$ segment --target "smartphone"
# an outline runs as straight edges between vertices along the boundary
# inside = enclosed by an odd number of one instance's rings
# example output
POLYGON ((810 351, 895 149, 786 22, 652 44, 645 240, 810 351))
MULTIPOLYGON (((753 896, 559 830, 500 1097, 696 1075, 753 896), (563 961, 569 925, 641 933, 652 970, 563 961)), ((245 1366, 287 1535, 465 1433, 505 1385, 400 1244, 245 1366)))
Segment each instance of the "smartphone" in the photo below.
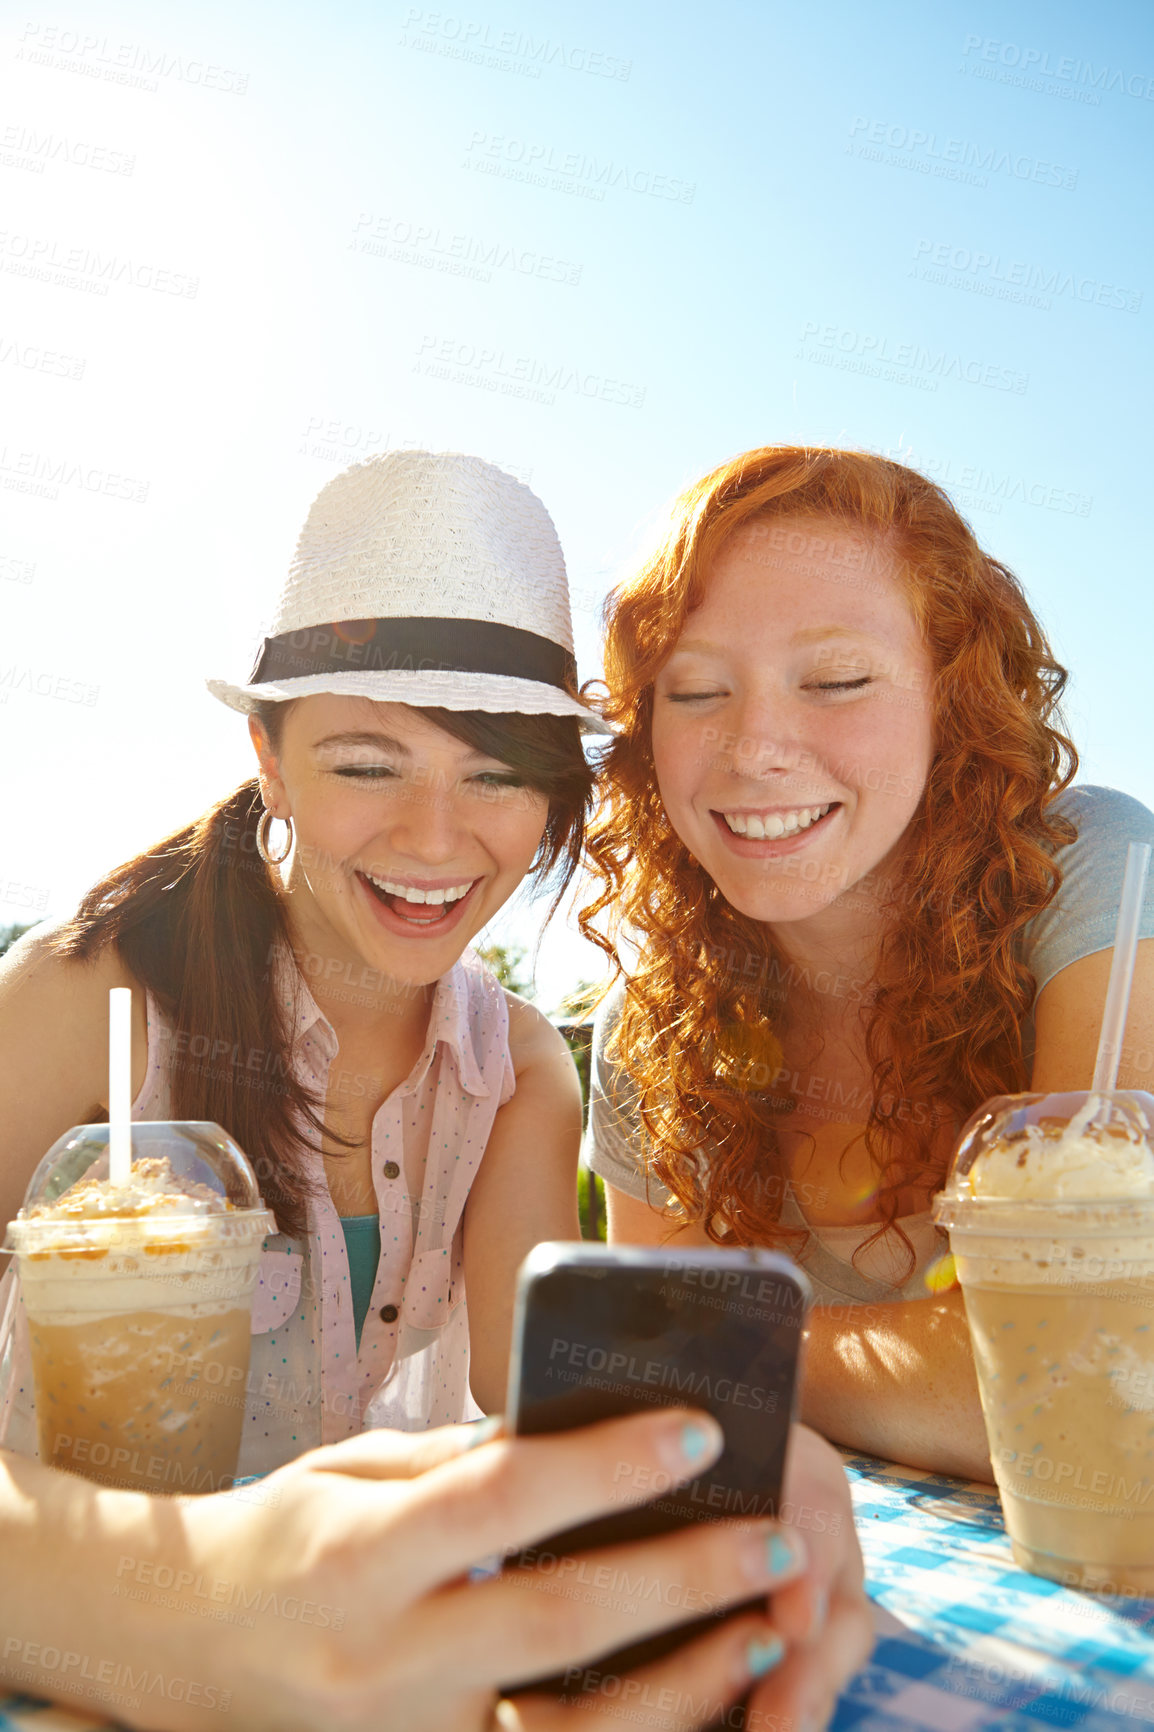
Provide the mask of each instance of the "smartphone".
MULTIPOLYGON (((523 1436, 569 1430, 655 1406, 688 1405, 710 1412, 723 1427, 725 1450, 711 1468, 684 1484, 641 1479, 629 1463, 620 1464, 621 1509, 560 1533, 506 1561, 559 1570, 557 1561, 590 1549, 652 1537, 692 1522, 776 1515, 794 1407, 801 1342, 811 1291, 805 1275, 783 1254, 752 1249, 655 1249, 559 1242, 539 1244, 521 1266, 518 1279, 506 1420, 510 1431, 523 1436)), ((629 1671, 665 1655, 716 1620, 709 1609, 669 1631, 616 1651, 596 1664, 599 1675, 629 1671)), ((568 1693, 564 1676, 519 1686, 568 1693)))

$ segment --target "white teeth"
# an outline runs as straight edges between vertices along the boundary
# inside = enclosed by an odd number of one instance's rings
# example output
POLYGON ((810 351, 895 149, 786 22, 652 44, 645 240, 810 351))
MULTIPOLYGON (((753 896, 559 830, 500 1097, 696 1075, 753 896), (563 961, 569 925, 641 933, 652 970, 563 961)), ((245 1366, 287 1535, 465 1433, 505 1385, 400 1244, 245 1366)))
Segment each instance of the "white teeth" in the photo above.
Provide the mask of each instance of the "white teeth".
POLYGON ((783 836, 792 835, 816 822, 831 809, 832 802, 825 805, 798 809, 783 813, 770 813, 762 815, 750 813, 723 813, 726 824, 733 833, 756 839, 777 839, 783 836))
POLYGON ((467 894, 472 887, 473 880, 456 886, 426 890, 400 884, 366 873, 367 877, 380 889, 408 903, 416 905, 438 905, 455 902, 467 894))

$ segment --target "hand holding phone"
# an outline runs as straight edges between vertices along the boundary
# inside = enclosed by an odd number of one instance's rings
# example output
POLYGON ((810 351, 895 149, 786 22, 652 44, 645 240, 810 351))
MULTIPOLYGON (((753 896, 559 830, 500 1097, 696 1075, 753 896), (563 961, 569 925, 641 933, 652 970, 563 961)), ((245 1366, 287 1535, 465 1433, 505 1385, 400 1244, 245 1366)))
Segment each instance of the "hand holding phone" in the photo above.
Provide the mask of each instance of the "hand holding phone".
MULTIPOLYGON (((685 1484, 661 1483, 626 1462, 620 1464, 621 1511, 559 1534, 508 1562, 534 1565, 664 1533, 691 1522, 776 1515, 791 1424, 800 1344, 810 1293, 804 1274, 780 1254, 755 1250, 657 1250, 563 1242, 539 1245, 521 1267, 518 1288, 506 1423, 520 1436, 568 1430, 651 1406, 685 1404, 705 1409, 720 1422, 726 1448, 711 1469, 685 1484)), ((632 1670, 674 1649, 712 1619, 711 1609, 693 1608, 687 1591, 687 1612, 699 1610, 692 1621, 598 1663, 607 1672, 632 1670)), ((533 1686, 564 1688, 564 1679, 549 1679, 533 1686)))

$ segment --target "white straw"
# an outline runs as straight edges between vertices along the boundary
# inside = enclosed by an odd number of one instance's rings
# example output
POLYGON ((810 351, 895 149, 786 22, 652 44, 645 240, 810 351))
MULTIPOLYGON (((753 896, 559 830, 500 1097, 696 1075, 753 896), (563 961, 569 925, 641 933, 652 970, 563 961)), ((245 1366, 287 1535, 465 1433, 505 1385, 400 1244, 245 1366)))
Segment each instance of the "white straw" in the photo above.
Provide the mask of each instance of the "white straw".
POLYGON ((131 1162, 131 1041, 132 993, 130 988, 113 988, 109 994, 109 1071, 110 1179, 115 1184, 126 1184, 130 1178, 131 1162))
POLYGON ((1135 964, 1140 916, 1151 849, 1150 844, 1130 842, 1128 850, 1114 943, 1113 957, 1104 1009, 1092 1089, 1095 1095, 1112 1090, 1116 1083, 1135 964))

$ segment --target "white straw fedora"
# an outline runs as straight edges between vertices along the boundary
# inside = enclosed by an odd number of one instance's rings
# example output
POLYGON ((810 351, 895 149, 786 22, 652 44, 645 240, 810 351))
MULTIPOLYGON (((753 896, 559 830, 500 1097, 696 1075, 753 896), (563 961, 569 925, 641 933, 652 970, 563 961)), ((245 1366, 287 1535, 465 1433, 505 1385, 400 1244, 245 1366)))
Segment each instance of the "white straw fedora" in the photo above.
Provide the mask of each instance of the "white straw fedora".
POLYGON ((322 489, 309 511, 275 615, 246 683, 209 679, 208 690, 232 708, 250 712, 260 700, 282 701, 318 693, 356 695, 420 707, 575 716, 589 733, 613 730, 578 698, 566 570, 555 528, 542 502, 522 483, 478 457, 402 450, 370 458, 339 474, 322 489))

